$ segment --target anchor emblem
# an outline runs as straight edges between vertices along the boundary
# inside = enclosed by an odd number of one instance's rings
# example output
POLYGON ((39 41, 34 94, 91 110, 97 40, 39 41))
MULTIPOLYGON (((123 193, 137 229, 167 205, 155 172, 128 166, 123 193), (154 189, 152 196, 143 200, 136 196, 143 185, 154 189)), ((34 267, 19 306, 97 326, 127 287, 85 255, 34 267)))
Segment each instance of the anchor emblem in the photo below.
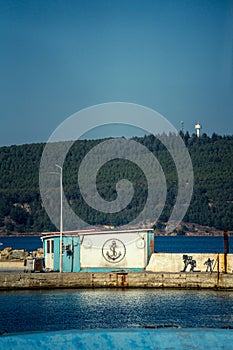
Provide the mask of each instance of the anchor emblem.
POLYGON ((121 256, 121 252, 119 251, 118 253, 116 249, 117 245, 115 240, 113 240, 112 242, 112 246, 111 244, 110 249, 112 253, 110 254, 108 250, 106 254, 108 257, 108 258, 114 261, 120 257, 121 256))
POLYGON ((102 249, 102 253, 105 259, 109 262, 116 263, 120 261, 124 258, 126 251, 126 249, 122 241, 121 241, 117 239, 110 239, 105 242, 102 249))

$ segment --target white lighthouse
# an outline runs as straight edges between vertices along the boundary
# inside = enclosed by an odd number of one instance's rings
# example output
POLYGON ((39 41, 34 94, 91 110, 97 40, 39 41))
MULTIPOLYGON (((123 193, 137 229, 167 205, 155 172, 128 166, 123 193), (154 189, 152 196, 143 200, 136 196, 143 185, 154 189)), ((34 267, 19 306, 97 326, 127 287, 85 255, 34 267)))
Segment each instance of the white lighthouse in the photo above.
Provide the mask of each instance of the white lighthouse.
POLYGON ((195 126, 197 137, 200 137, 200 131, 202 127, 200 123, 198 122, 195 126))

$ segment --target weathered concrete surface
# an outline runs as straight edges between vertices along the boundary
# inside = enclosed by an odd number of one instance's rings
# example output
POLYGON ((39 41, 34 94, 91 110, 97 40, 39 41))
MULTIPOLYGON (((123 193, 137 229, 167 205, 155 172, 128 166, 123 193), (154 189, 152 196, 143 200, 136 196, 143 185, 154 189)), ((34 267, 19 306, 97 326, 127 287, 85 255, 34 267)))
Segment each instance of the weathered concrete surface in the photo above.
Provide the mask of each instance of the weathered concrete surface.
POLYGON ((233 274, 211 273, 146 273, 132 272, 104 273, 106 272, 98 273, 83 272, 81 273, 37 273, 32 274, 20 273, 4 273, 0 274, 0 290, 21 289, 32 289, 55 288, 95 288, 112 287, 147 288, 195 288, 199 289, 203 288, 216 289, 226 289, 233 290, 233 274))
POLYGON ((142 349, 153 350, 157 349, 164 350, 178 350, 187 349, 191 350, 198 349, 232 350, 233 336, 233 331, 229 329, 144 329, 139 328, 135 329, 109 329, 87 330, 57 331, 45 333, 18 334, 6 335, 0 337, 0 350, 12 349, 17 350, 25 349, 30 350, 44 349, 47 350, 60 349, 64 350, 87 349, 103 349, 107 350, 122 349, 142 349))
POLYGON ((14 260, 16 261, 10 260, 12 261, 0 261, 0 269, 23 269, 24 267, 24 261, 18 260, 14 260))
POLYGON ((227 272, 232 273, 233 273, 233 254, 227 254, 227 272))

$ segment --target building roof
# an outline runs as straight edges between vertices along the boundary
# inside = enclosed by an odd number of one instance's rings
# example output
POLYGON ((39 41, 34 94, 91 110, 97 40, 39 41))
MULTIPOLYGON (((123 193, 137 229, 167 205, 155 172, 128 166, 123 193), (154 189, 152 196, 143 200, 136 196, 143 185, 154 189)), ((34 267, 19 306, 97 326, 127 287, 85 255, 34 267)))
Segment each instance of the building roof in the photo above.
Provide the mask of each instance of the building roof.
MULTIPOLYGON (((94 229, 92 230, 81 230, 67 231, 63 231, 62 235, 65 236, 77 236, 103 234, 119 234, 130 233, 147 232, 152 231, 154 230, 150 228, 144 229, 136 229, 116 230, 101 230, 99 231, 94 229)), ((60 232, 43 232, 41 235, 42 240, 49 237, 49 238, 60 235, 60 232)))

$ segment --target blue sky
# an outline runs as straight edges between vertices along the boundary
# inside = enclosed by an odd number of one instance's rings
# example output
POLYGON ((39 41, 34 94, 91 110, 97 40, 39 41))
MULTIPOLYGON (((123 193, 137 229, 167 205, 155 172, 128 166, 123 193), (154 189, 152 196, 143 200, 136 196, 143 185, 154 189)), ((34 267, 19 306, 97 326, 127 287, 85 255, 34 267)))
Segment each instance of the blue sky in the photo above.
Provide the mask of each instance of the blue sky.
MULTIPOLYGON (((194 124, 199 121, 203 126, 203 132, 225 134, 233 134, 233 1, 229 0, 158 0, 132 1, 126 0, 74 1, 70 0, 28 1, 5 0, 0 2, 0 102, 1 124, 0 145, 6 145, 39 142, 46 142, 53 130, 66 118, 79 110, 99 103, 119 101, 141 104, 154 109, 163 115, 179 130, 181 120, 184 120, 184 129, 194 133, 194 124)), ((95 133, 97 137, 114 135, 115 127, 110 127, 95 133)), ((133 130, 128 128, 124 134, 132 134, 133 130)))

